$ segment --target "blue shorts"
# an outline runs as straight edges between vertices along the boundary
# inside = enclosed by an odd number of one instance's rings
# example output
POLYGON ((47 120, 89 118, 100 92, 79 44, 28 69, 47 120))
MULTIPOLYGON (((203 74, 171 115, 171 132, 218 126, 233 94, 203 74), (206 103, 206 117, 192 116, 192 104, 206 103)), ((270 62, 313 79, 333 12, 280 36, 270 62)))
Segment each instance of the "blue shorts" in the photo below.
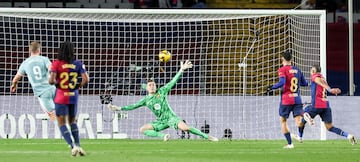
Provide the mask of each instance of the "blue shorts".
POLYGON ((332 123, 332 115, 331 108, 315 108, 311 105, 309 105, 305 107, 305 112, 309 113, 309 116, 310 114, 311 118, 313 118, 317 115, 319 115, 323 122, 328 123, 332 123))
POLYGON ((289 105, 284 105, 280 104, 279 113, 280 116, 286 118, 288 118, 290 113, 292 112, 293 113, 293 117, 299 116, 303 114, 303 109, 301 104, 289 105))
POLYGON ((55 102, 55 112, 57 116, 64 116, 69 115, 71 117, 75 117, 77 113, 77 104, 56 104, 55 102))

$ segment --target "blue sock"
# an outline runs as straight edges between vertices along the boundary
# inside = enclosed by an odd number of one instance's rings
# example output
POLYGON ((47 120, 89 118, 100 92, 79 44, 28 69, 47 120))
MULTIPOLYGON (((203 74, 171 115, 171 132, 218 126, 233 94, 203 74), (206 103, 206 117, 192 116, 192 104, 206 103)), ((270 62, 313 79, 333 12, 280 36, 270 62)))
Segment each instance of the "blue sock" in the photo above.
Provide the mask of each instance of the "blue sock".
POLYGON ((288 144, 292 144, 291 135, 290 137, 290 132, 286 133, 284 135, 288 143, 288 144))
POLYGON ((70 126, 71 128, 71 132, 74 139, 74 143, 78 146, 80 146, 80 142, 79 135, 78 127, 76 123, 72 123, 70 126))
POLYGON ((303 133, 304 131, 305 125, 302 127, 298 127, 298 134, 301 139, 303 137, 303 133))
POLYGON ((348 133, 343 131, 340 129, 335 127, 331 127, 329 130, 329 131, 337 134, 342 136, 347 137, 348 135, 348 133))
POLYGON ((63 136, 65 141, 71 146, 72 149, 73 145, 73 144, 70 133, 66 126, 67 125, 63 125, 61 126, 60 127, 60 131, 62 135, 63 136))

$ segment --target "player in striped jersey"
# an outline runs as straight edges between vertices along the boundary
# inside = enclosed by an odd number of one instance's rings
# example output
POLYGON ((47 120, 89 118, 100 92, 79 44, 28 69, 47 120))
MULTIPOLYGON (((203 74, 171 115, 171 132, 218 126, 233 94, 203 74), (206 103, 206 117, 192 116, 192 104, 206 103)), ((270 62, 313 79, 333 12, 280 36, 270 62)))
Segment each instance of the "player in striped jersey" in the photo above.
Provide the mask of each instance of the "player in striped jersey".
POLYGON ((71 146, 72 150, 72 156, 79 154, 84 157, 85 153, 84 151, 80 146, 80 141, 79 136, 78 127, 76 123, 77 107, 79 93, 78 89, 82 87, 88 83, 89 77, 85 68, 84 64, 80 61, 75 59, 74 52, 74 45, 70 42, 63 42, 60 47, 58 57, 52 64, 50 70, 50 75, 49 84, 57 84, 55 99, 54 98, 55 105, 55 109, 60 130, 66 142, 71 146), (69 124, 71 129, 71 134, 66 126, 67 120, 69 124), (80 84, 78 80, 79 75, 82 79, 80 84), (72 141, 71 136, 73 137, 74 141, 72 141))
POLYGON ((292 54, 288 51, 282 53, 281 58, 283 66, 278 70, 279 82, 273 86, 269 86, 267 90, 268 91, 275 89, 282 88, 281 97, 281 101, 280 105, 279 110, 281 129, 287 141, 287 145, 283 147, 287 149, 290 148, 294 148, 291 137, 287 122, 287 117, 288 119, 290 113, 292 112, 297 126, 299 127, 301 123, 302 115, 303 112, 302 107, 302 103, 299 89, 301 85, 302 86, 308 86, 308 83, 304 77, 301 71, 297 66, 291 66, 292 54))
MULTIPOLYGON (((355 138, 354 135, 348 133, 332 125, 332 114, 328 99, 327 98, 327 92, 331 93, 336 95, 341 93, 341 90, 338 88, 331 88, 328 84, 324 77, 320 74, 321 70, 320 66, 314 65, 311 69, 311 105, 308 105, 305 109, 304 118, 301 125, 303 130, 306 122, 307 122, 311 125, 314 125, 314 121, 313 118, 317 115, 319 115, 322 120, 325 124, 326 129, 329 131, 345 137, 349 139, 350 143, 353 145, 357 143, 355 138)), ((302 139, 303 133, 299 132, 299 134, 297 138, 301 141, 302 139)))
POLYGON ((27 76, 33 90, 34 95, 38 98, 41 107, 43 111, 48 115, 50 119, 56 123, 56 118, 54 109, 55 107, 53 99, 55 94, 55 86, 48 84, 49 74, 48 69, 51 63, 48 57, 41 56, 41 46, 39 42, 32 42, 29 47, 30 57, 23 62, 21 64, 17 73, 12 81, 11 88, 11 92, 16 92, 17 86, 18 83, 23 76, 27 76))

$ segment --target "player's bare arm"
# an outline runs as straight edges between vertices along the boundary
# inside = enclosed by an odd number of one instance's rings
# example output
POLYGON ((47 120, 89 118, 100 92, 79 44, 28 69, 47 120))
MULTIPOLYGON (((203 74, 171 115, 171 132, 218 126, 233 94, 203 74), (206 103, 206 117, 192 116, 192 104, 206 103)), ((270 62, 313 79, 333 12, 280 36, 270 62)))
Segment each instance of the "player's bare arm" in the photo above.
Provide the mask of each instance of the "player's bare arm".
POLYGON ((87 71, 86 73, 83 73, 81 74, 82 80, 81 84, 80 82, 80 87, 82 87, 86 85, 89 81, 89 77, 87 71))
POLYGON ((331 88, 326 81, 327 80, 322 79, 324 78, 316 77, 314 80, 315 83, 323 87, 329 92, 336 95, 341 93, 341 90, 338 88, 331 88))
POLYGON ((12 81, 11 87, 10 91, 11 89, 11 92, 15 92, 17 88, 18 81, 21 80, 22 76, 23 75, 19 72, 17 72, 17 73, 14 77, 12 81))
POLYGON ((56 84, 56 73, 54 72, 52 72, 50 73, 49 84, 53 85, 56 84))

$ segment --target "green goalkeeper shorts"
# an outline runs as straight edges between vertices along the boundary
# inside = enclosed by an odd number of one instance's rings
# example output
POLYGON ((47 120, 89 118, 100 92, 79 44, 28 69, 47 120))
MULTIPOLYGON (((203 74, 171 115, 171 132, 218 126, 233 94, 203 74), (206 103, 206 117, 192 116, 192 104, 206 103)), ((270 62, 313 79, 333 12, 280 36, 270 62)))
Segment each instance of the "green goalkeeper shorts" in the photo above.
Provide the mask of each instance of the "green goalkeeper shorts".
POLYGON ((163 118, 162 120, 158 119, 152 122, 151 123, 151 124, 153 127, 155 131, 161 131, 170 127, 176 130, 178 129, 178 123, 182 120, 176 116, 172 116, 174 117, 169 117, 169 118, 165 120, 163 118))

